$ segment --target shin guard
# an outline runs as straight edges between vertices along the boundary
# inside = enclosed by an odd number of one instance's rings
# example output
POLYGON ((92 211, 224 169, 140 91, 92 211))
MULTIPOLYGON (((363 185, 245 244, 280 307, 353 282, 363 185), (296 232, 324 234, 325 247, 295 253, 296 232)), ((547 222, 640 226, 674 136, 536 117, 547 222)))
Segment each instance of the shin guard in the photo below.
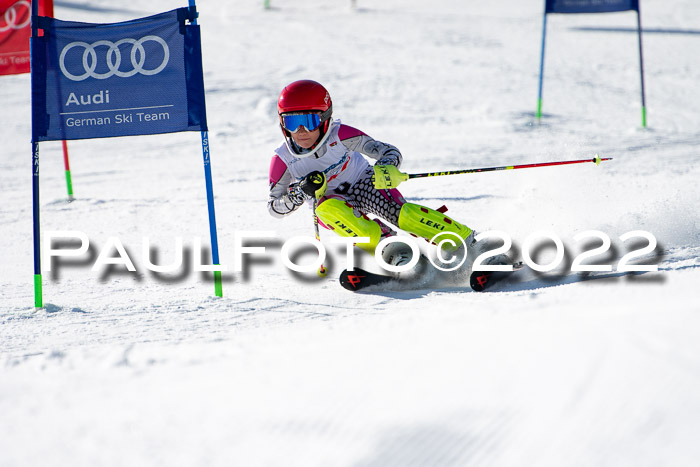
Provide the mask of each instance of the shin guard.
MULTIPOLYGON (((406 231, 429 240, 441 233, 448 232, 454 234, 463 239, 466 244, 468 236, 473 232, 470 228, 455 221, 449 217, 435 210, 412 203, 405 203, 402 207, 399 216, 399 228, 406 231)), ((460 247, 459 243, 455 248, 460 247)))
POLYGON ((342 200, 334 198, 329 198, 320 203, 316 209, 316 214, 323 224, 335 233, 343 237, 370 237, 369 243, 358 243, 357 246, 373 255, 376 247, 383 235, 387 234, 386 230, 391 231, 384 225, 363 215, 357 216, 352 206, 342 200))

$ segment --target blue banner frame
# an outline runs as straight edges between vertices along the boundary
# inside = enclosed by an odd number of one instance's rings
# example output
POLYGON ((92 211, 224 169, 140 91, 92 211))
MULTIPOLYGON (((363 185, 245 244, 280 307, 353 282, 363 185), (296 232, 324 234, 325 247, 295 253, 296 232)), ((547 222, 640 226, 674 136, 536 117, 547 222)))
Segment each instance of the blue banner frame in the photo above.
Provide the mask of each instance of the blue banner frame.
POLYGON ((645 96, 644 69, 643 62, 641 17, 640 13, 639 0, 545 0, 545 4, 543 20, 540 65, 538 89, 538 98, 537 109, 535 115, 539 122, 542 116, 542 97, 547 21, 547 15, 551 13, 571 14, 586 13, 603 13, 629 11, 636 11, 637 15, 637 22, 638 44, 640 71, 642 127, 646 129, 647 123, 647 116, 645 96))
MULTIPOLYGON (((32 98, 32 170, 35 307, 43 307, 40 236, 39 143, 43 141, 158 134, 185 131, 201 132, 213 265, 220 265, 219 260, 203 78, 200 29, 196 22, 198 16, 194 0, 189 0, 190 6, 144 18, 119 23, 95 24, 64 21, 38 15, 37 2, 32 2, 31 70, 32 98)), ((223 296, 221 271, 214 271, 215 291, 217 296, 223 296)))

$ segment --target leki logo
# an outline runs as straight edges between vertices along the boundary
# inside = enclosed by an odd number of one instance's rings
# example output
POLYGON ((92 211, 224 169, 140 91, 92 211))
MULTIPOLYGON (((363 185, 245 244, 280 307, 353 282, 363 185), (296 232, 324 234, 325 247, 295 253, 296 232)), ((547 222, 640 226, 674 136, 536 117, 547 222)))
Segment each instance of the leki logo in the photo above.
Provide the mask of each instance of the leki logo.
POLYGON ((483 273, 485 274, 480 274, 476 276, 476 280, 479 285, 483 288, 484 288, 487 282, 490 275, 489 273, 483 273))
POLYGON ((362 276, 354 274, 351 274, 347 276, 349 283, 354 287, 352 288, 357 288, 357 286, 362 280, 365 276, 362 276))
POLYGON ((113 76, 125 78, 133 76, 138 73, 145 75, 155 75, 161 72, 166 66, 169 60, 169 48, 164 39, 154 35, 148 35, 139 39, 125 38, 115 42, 104 40, 97 41, 91 44, 79 41, 72 42, 65 46, 60 54, 59 65, 64 76, 73 81, 81 81, 91 77, 97 79, 106 79, 113 76), (154 68, 145 69, 146 55, 144 43, 154 41, 161 46, 163 50, 162 62, 154 68), (66 67, 66 56, 72 48, 82 48, 82 74, 73 74, 66 67), (121 70, 122 56, 120 49, 125 43, 131 45, 130 60, 131 69, 127 71, 121 70), (96 72, 98 64, 97 48, 106 47, 105 57, 108 71, 103 73, 96 72))
POLYGON ((12 29, 17 30, 27 27, 30 23, 31 19, 30 10, 31 12, 31 3, 27 0, 20 0, 11 6, 4 13, 1 21, 0 19, 0 32, 5 32, 12 29))

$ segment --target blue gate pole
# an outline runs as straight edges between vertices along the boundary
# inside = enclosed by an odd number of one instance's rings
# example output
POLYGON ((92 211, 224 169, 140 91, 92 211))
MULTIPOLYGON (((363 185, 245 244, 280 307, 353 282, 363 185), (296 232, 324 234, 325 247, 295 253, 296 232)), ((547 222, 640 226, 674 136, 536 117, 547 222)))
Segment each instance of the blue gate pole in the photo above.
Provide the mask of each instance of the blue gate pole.
POLYGON ((34 265, 34 284, 35 306, 37 308, 43 307, 43 295, 42 286, 41 263, 40 232, 40 202, 39 179, 39 142, 32 142, 32 150, 33 154, 32 167, 33 177, 32 186, 33 208, 33 243, 34 265))
POLYGON ((646 117, 645 90, 644 83, 643 54, 642 53, 642 31, 639 6, 638 5, 637 13, 638 33, 639 55, 640 70, 641 90, 642 116, 642 127, 645 128, 647 124, 646 117))
MULTIPOLYGON (((41 270, 40 223, 40 195, 39 172, 39 144, 34 121, 34 110, 32 107, 32 196, 33 230, 34 280, 34 285, 35 307, 39 308, 43 307, 43 294, 41 270)), ((32 91, 34 90, 36 55, 36 41, 38 37, 38 1, 32 1, 31 6, 32 10, 31 25, 30 56, 31 70, 32 91)), ((32 101, 34 98, 34 92, 32 92, 32 101)))
POLYGON ((541 48, 541 57, 539 78, 539 82, 538 101, 536 115, 537 119, 540 120, 542 115, 542 99, 543 77, 544 62, 545 48, 546 28, 547 22, 547 14, 545 10, 543 17, 542 43, 541 48))
MULTIPOLYGON (((204 167, 206 188, 209 220, 210 233, 212 248, 212 259, 214 265, 220 265, 214 203, 213 186, 211 173, 209 141, 208 136, 208 131, 201 131, 201 136, 204 167)), ((216 296, 223 297, 222 282, 222 271, 214 271, 215 291, 216 296)), ((189 0, 189 7, 196 7, 195 0, 189 0)), ((191 23, 197 25, 196 17, 191 23)))
MULTIPOLYGON (((201 134, 203 154, 206 188, 209 219, 210 234, 212 246, 212 259, 214 265, 220 265, 216 224, 214 204, 213 186, 212 182, 209 145, 208 135, 208 131, 202 131, 201 134)), ((222 282, 222 272, 219 270, 214 272, 215 290, 216 297, 223 297, 222 282)))

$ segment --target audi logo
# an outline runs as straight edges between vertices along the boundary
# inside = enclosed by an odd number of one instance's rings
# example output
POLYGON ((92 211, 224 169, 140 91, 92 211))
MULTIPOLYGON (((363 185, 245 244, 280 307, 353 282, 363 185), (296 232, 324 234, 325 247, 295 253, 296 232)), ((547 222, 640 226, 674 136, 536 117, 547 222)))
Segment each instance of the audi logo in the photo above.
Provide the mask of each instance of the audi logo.
POLYGON ((169 48, 164 39, 154 35, 148 35, 139 39, 125 38, 115 42, 100 40, 90 44, 79 41, 69 43, 62 50, 59 60, 59 66, 64 76, 73 81, 81 81, 91 77, 97 79, 106 79, 113 76, 125 78, 133 76, 138 73, 145 75, 155 75, 161 72, 166 66, 169 60, 169 48), (150 41, 155 42, 161 46, 164 54, 160 65, 152 69, 145 69, 146 54, 143 44, 150 41), (82 65, 84 73, 80 74, 74 74, 68 71, 65 65, 66 56, 72 48, 83 48, 82 65), (131 44, 130 60, 132 69, 128 71, 120 70, 122 55, 119 47, 125 44, 131 44), (106 63, 109 71, 102 73, 96 72, 98 60, 96 51, 97 47, 106 47, 106 63))
POLYGON ((28 26, 31 20, 31 5, 29 0, 25 0, 18 1, 5 11, 3 16, 5 25, 0 22, 0 32, 5 32, 12 29, 18 30, 28 26), (18 12, 20 6, 25 8, 24 16, 18 12))

